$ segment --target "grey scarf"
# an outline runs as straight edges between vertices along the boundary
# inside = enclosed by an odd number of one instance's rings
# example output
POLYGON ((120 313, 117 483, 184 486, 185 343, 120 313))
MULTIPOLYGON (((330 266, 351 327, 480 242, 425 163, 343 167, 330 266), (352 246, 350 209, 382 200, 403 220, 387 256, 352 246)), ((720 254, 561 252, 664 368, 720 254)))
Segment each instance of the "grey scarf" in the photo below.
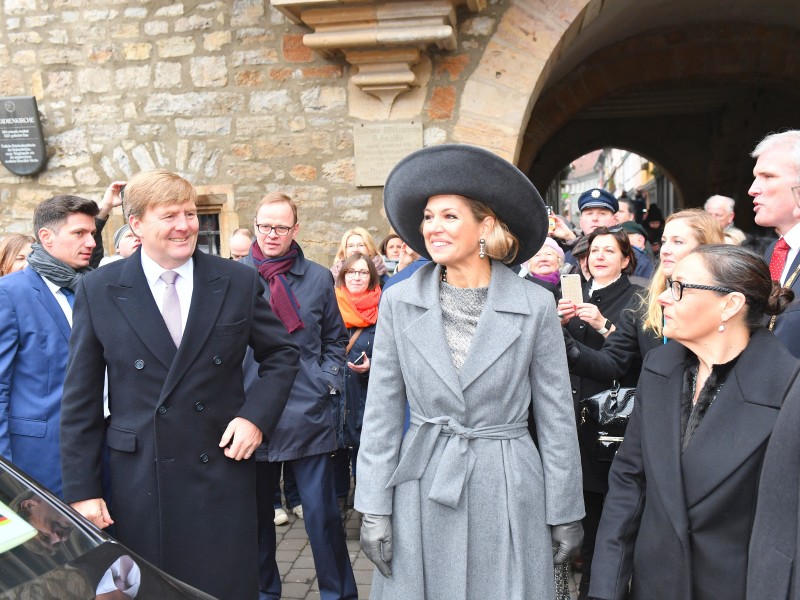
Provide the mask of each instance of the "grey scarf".
POLYGON ((28 265, 41 276, 46 278, 60 287, 65 287, 70 289, 74 292, 81 277, 86 273, 92 270, 92 267, 87 267, 77 270, 51 255, 38 242, 32 245, 32 250, 28 257, 28 265))

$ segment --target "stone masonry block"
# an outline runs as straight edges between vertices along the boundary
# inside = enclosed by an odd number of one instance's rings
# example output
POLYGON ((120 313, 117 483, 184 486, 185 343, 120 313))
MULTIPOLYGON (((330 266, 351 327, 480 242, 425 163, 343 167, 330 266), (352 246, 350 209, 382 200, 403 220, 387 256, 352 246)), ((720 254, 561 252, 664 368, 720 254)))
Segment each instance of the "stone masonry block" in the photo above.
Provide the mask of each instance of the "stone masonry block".
POLYGON ((310 62, 314 60, 314 54, 312 50, 303 44, 303 34, 285 34, 282 39, 282 52, 284 60, 288 62, 310 62))
POLYGON ((209 87, 221 87, 227 85, 227 77, 228 71, 226 65, 224 56, 203 56, 190 58, 190 75, 195 86, 200 88, 209 87))
POLYGON ((160 40, 157 41, 158 53, 161 58, 166 58, 193 55, 196 45, 194 39, 190 36, 183 36, 181 37, 173 37, 160 40))
POLYGON ((156 66, 154 85, 157 89, 174 88, 179 87, 182 83, 182 64, 175 62, 159 62, 156 66))
POLYGON ((455 109, 456 93, 454 86, 442 86, 434 89, 428 104, 428 115, 431 120, 445 120, 451 118, 455 109))
POLYGON ((213 52, 218 52, 226 45, 231 43, 231 33, 228 29, 223 31, 215 31, 205 34, 203 38, 203 46, 206 51, 213 52))
POLYGON ((122 89, 139 89, 148 87, 150 83, 150 77, 151 67, 148 63, 141 66, 118 69, 115 74, 115 83, 117 88, 122 89))
POLYGON ((180 137, 199 136, 214 136, 229 135, 231 132, 232 117, 206 117, 208 118, 186 119, 179 118, 175 120, 175 125, 176 131, 180 137))
POLYGON ((78 72, 78 89, 83 93, 92 92, 100 94, 107 92, 111 89, 111 71, 99 67, 95 68, 84 69, 78 72))
POLYGON ((148 43, 126 43, 128 44, 123 44, 122 49, 123 56, 126 60, 137 61, 147 60, 150 58, 152 50, 152 44, 148 43))

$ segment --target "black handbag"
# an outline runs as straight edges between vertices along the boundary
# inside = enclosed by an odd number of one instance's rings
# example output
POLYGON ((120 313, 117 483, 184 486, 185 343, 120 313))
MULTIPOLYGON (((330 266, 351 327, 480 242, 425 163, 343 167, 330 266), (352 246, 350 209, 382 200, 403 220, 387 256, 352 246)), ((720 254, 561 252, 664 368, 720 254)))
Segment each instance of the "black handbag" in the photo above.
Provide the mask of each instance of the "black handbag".
POLYGON ((582 400, 580 404, 580 421, 579 425, 581 438, 595 440, 592 449, 595 460, 603 462, 611 462, 624 438, 625 430, 633 407, 636 388, 622 388, 616 380, 611 388, 582 400))

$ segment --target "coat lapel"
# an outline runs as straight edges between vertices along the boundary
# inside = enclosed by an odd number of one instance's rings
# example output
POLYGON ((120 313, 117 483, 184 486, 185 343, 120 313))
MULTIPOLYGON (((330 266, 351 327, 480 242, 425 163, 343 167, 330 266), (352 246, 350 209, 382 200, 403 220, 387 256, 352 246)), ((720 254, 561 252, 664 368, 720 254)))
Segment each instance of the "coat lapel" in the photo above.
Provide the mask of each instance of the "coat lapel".
POLYGON ((34 290, 38 301, 53 320, 56 326, 68 342, 71 334, 71 328, 64 312, 47 285, 40 275, 29 266, 24 270, 31 286, 34 290))
POLYGON ((645 412, 642 416, 643 420, 642 440, 651 461, 657 464, 647 472, 663 504, 675 531, 688 554, 689 549, 688 530, 688 515, 682 482, 680 439, 680 401, 683 378, 688 351, 676 342, 671 342, 658 351, 658 359, 646 363, 636 395, 647 398, 645 412))
POLYGON ((781 356, 769 342, 773 340, 767 331, 760 330, 755 332, 750 342, 729 375, 718 395, 709 408, 703 420, 683 453, 682 467, 687 506, 692 507, 732 474, 761 446, 766 442, 772 431, 782 400, 786 377, 757 376, 770 373, 789 372, 791 365, 780 368, 781 356))
POLYGON ((213 267, 212 261, 200 251, 194 253, 194 264, 192 300, 184 333, 180 346, 175 356, 161 392, 161 400, 165 399, 180 381, 183 376, 196 360, 202 349, 206 347, 206 343, 217 322, 230 282, 229 277, 218 273, 213 267))
POLYGON ((514 292, 515 285, 528 285, 523 280, 497 261, 493 267, 488 294, 487 303, 479 320, 478 327, 459 375, 461 386, 464 390, 479 377, 505 353, 511 345, 521 335, 520 320, 514 314, 530 314, 528 307, 520 301, 524 294, 523 290, 514 292))
POLYGON ((420 309, 419 317, 410 321, 404 332, 410 345, 414 347, 422 358, 460 401, 464 402, 461 385, 449 352, 432 351, 432 348, 448 348, 444 332, 439 295, 439 283, 441 279, 441 266, 430 264, 421 269, 434 269, 434 277, 417 276, 407 280, 417 287, 404 301, 420 309))
POLYGON ((168 369, 172 364, 176 349, 162 316, 156 304, 141 266, 140 249, 125 262, 117 285, 109 284, 107 288, 109 295, 134 333, 149 351, 168 369))

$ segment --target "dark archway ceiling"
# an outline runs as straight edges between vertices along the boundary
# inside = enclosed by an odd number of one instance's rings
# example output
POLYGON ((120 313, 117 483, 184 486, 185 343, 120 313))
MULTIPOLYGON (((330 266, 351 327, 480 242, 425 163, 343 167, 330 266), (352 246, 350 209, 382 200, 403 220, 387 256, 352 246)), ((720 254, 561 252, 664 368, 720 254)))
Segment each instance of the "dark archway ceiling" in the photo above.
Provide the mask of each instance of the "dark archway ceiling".
POLYGON ((748 205, 737 210, 739 214, 750 212, 747 194, 752 163, 748 155, 759 138, 773 130, 800 127, 800 2, 699 0, 689 3, 618 0, 592 3, 565 37, 564 50, 551 58, 549 76, 535 105, 525 134, 519 163, 538 187, 546 188, 566 164, 593 148, 615 146, 631 150, 658 162, 673 178, 685 205, 699 205, 710 193, 725 193, 748 205))

